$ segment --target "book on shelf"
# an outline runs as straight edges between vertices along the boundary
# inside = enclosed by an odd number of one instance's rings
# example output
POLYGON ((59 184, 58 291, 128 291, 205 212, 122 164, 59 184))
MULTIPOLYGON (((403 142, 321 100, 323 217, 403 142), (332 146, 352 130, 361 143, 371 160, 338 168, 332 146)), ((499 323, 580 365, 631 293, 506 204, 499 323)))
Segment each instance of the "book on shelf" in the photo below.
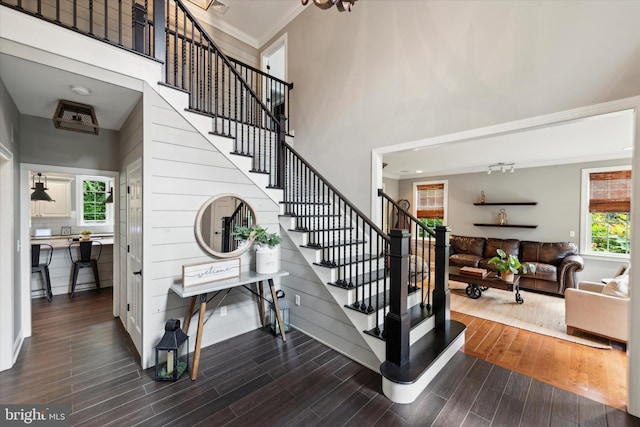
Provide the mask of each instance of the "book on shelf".
POLYGON ((459 271, 462 274, 478 277, 482 278, 486 277, 489 273, 487 269, 477 268, 464 266, 466 267, 461 267, 459 271))

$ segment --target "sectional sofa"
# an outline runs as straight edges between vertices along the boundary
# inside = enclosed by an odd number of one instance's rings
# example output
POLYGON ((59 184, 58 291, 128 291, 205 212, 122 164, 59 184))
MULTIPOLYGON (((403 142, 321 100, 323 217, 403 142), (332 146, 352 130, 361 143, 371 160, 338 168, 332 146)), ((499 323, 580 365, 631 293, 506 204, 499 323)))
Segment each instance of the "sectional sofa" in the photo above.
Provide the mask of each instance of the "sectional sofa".
POLYGON ((563 295, 566 288, 575 288, 577 283, 576 272, 582 271, 584 267, 584 262, 575 244, 571 242, 555 242, 551 243, 530 241, 522 241, 515 239, 503 239, 450 235, 450 247, 449 266, 468 266, 482 268, 495 271, 495 265, 487 263, 491 258, 497 255, 497 249, 502 249, 508 254, 517 256, 521 263, 529 263, 535 265, 535 273, 522 274, 519 284, 521 289, 533 290, 558 295, 563 295))

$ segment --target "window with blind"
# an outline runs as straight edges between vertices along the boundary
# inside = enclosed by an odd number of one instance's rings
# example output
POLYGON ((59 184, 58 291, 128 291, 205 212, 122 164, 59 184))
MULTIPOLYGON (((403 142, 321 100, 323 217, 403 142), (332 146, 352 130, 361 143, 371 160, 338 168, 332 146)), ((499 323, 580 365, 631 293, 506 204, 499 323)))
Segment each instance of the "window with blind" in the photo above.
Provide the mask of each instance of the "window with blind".
POLYGON ((416 211, 416 216, 422 223, 431 228, 444 224, 446 205, 446 182, 442 181, 437 182, 430 182, 414 183, 414 191, 416 211))
POLYGON ((582 203, 586 206, 585 219, 586 228, 584 249, 588 252, 596 254, 629 254, 630 249, 631 223, 630 211, 631 207, 631 166, 625 167, 591 169, 583 170, 583 185, 587 186, 587 190, 582 193, 587 195, 588 199, 582 203))

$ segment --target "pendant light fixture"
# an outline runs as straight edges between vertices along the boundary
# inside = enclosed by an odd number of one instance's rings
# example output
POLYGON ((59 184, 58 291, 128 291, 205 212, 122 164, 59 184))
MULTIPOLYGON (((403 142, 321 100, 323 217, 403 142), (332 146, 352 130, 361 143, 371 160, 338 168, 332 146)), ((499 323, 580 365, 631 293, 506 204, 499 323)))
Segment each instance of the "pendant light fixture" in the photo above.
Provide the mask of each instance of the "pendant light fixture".
POLYGON ((36 191, 31 194, 30 199, 37 201, 53 201, 50 196, 46 192, 48 189, 46 184, 47 182, 47 178, 48 177, 44 176, 44 184, 42 181, 42 175, 39 171, 37 174, 38 178, 38 182, 35 182, 36 175, 34 174, 32 177, 32 185, 31 189, 36 191))

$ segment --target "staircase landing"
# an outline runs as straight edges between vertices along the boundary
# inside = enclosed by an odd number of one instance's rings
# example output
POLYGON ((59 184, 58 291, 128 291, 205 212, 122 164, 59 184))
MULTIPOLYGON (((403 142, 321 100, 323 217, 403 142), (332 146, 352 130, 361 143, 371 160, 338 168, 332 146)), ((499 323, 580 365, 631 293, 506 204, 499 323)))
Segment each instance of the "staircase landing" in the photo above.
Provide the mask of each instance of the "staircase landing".
POLYGON ((432 330, 410 347, 410 362, 402 368, 390 362, 386 361, 381 364, 380 371, 382 375, 382 385, 383 393, 392 401, 405 404, 413 402, 427 386, 438 373, 463 345, 465 340, 465 325, 459 322, 450 320, 444 331, 432 330))

